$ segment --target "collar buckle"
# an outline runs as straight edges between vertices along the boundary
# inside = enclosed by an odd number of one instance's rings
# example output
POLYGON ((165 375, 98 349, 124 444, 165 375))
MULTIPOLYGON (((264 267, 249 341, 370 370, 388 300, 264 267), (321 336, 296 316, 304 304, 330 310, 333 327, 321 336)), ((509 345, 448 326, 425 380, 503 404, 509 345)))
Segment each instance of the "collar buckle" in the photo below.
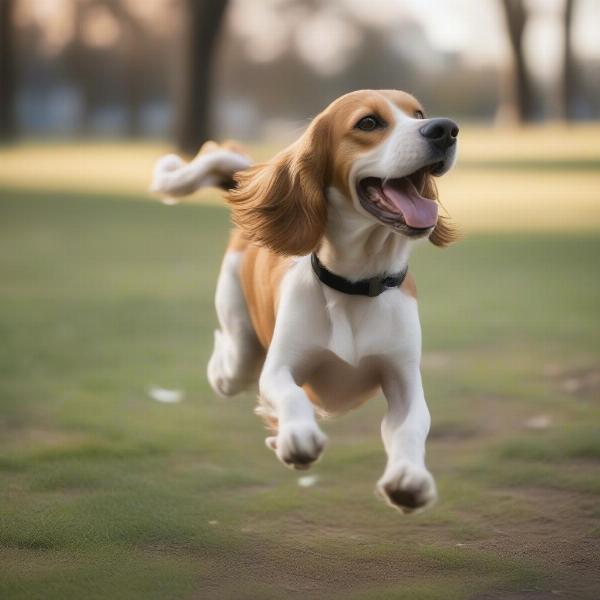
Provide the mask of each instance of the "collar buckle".
POLYGON ((385 280, 378 277, 374 277, 369 280, 368 295, 370 297, 375 297, 379 295, 386 289, 385 280))

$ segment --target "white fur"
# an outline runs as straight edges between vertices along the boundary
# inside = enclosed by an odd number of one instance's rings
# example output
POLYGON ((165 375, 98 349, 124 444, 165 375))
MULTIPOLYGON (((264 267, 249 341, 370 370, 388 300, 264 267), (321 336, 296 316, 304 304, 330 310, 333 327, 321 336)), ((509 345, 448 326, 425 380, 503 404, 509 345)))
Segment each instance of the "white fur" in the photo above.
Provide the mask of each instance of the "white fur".
MULTIPOLYGON (((314 407, 301 386, 308 384, 319 391, 323 411, 332 414, 343 412, 361 403, 361 392, 372 384, 382 389, 388 404, 388 411, 382 423, 381 432, 388 459, 386 468, 378 483, 378 490, 391 505, 406 512, 429 505, 436 497, 435 483, 425 464, 425 441, 430 427, 430 417, 423 391, 420 372, 421 334, 416 300, 400 289, 389 290, 374 298, 346 295, 325 286, 314 276, 308 256, 295 261, 283 278, 273 338, 267 352, 259 379, 261 410, 277 419, 279 432, 265 441, 285 465, 305 469, 321 456, 327 439, 317 424, 314 407)), ((355 189, 356 179, 368 176, 397 177, 408 175, 423 166, 427 150, 426 143, 418 132, 424 122, 409 117, 392 105, 396 120, 393 130, 379 147, 359 158, 351 170, 349 186, 353 195, 351 203, 335 188, 328 189, 328 224, 319 251, 319 258, 331 271, 350 278, 358 279, 384 272, 397 272, 405 267, 415 241, 383 225, 360 206, 355 189)), ((216 335, 214 353, 209 365, 209 380, 218 393, 227 395, 240 389, 255 372, 259 354, 238 277, 241 254, 231 251, 225 257, 218 285, 216 302, 221 329, 216 335)))
POLYGON ((286 463, 293 463, 295 454, 290 448, 292 437, 302 453, 316 461, 326 440, 316 424, 314 408, 300 386, 304 383, 312 384, 311 369, 316 363, 330 368, 332 380, 340 382, 340 395, 335 390, 328 396, 321 396, 326 412, 333 414, 340 413, 356 405, 359 401, 343 383, 350 376, 367 377, 371 367, 362 364, 365 359, 374 357, 381 372, 381 383, 389 408, 382 425, 382 435, 389 462, 378 486, 386 497, 398 489, 414 492, 421 507, 435 500, 435 485, 424 464, 425 443, 430 421, 422 387, 419 368, 421 339, 416 301, 399 289, 388 291, 375 298, 348 296, 324 286, 313 276, 309 258, 305 256, 289 271, 283 284, 274 335, 260 378, 260 395, 279 420, 279 433, 274 444, 279 458, 286 463), (323 354, 325 349, 341 360, 342 365, 323 354), (346 331, 343 337, 335 334, 340 321, 346 331))
POLYGON ((249 158, 237 152, 221 149, 216 151, 196 156, 191 162, 187 163, 177 155, 172 154, 166 155, 159 159, 155 166, 150 191, 170 198, 190 194, 203 187, 217 186, 224 175, 228 176, 236 172, 247 168, 252 164, 249 158))
POLYGON ((225 397, 234 395, 256 380, 262 359, 262 351, 251 322, 239 277, 242 252, 227 252, 223 260, 217 285, 215 302, 221 330, 214 330, 214 349, 207 368, 207 376, 212 387, 220 396, 225 397))

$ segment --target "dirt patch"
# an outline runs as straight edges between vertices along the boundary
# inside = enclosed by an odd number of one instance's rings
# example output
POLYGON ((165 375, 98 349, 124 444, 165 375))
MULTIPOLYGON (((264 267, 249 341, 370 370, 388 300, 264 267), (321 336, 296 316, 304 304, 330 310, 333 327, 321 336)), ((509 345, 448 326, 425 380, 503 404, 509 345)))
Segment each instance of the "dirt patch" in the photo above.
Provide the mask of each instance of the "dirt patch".
POLYGON ((600 367, 597 365, 577 368, 575 369, 566 369, 554 364, 549 364, 544 369, 544 375, 551 378, 562 392, 573 396, 585 398, 600 398, 600 367))
POLYGON ((600 539, 591 532, 598 525, 595 513, 597 506, 596 497, 570 491, 542 488, 521 488, 498 492, 498 496, 509 497, 523 503, 524 512, 519 516, 508 517, 504 516, 490 519, 489 528, 495 534, 483 540, 469 542, 466 546, 484 551, 491 551, 504 557, 533 562, 540 565, 549 575, 548 580, 536 589, 524 589, 514 593, 508 593, 504 590, 492 591, 476 596, 477 600, 523 599, 536 600, 559 597, 572 598, 596 598, 596 591, 600 589, 600 539), (536 513, 533 517, 530 513, 531 509, 536 513))
POLYGON ((553 590, 546 592, 523 590, 518 592, 491 592, 477 595, 472 598, 472 600, 497 600, 501 598, 503 600, 560 600, 561 597, 572 600, 572 596, 559 590, 553 590))

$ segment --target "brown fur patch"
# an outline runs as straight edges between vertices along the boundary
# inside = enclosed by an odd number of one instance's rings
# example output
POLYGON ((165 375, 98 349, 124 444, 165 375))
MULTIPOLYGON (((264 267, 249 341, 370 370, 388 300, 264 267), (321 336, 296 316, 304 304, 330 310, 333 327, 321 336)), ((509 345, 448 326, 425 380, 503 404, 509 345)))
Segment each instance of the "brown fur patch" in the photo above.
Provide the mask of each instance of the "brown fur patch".
MULTIPOLYGON (((212 140, 207 140, 201 147, 197 154, 197 156, 205 155, 217 152, 222 150, 226 150, 246 156, 248 155, 244 148, 237 142, 233 140, 226 140, 221 143, 220 144, 212 140)), ((219 181, 215 183, 215 186, 227 191, 228 191, 235 187, 236 183, 233 177, 228 173, 222 173, 219 181)), ((215 174, 219 174, 217 169, 215 174)))
POLYGON ((230 192, 228 199, 232 207, 233 220, 251 240, 267 247, 277 254, 288 255, 304 255, 312 251, 318 244, 323 234, 327 217, 326 199, 324 194, 327 181, 327 133, 325 121, 315 120, 298 142, 265 163, 255 165, 235 175, 237 187, 230 192))
MULTIPOLYGON (((448 217, 442 216, 438 216, 437 224, 429 237, 429 241, 435 245, 440 247, 444 247, 454 242, 459 238, 459 233, 448 217)), ((422 194, 427 198, 438 200, 438 193, 437 186, 433 177, 430 174, 426 179, 424 189, 422 194)))
POLYGON ((400 288, 403 292, 412 297, 416 299, 417 297, 417 292, 416 283, 414 278, 411 273, 408 273, 402 284, 400 288))
POLYGON ((212 153, 221 150, 227 150, 241 154, 247 155, 246 151, 237 141, 233 140, 225 140, 219 144, 218 142, 211 140, 207 140, 201 147, 197 154, 198 155, 203 155, 212 153))
POLYGON ((228 246, 228 250, 240 252, 245 250, 250 243, 247 237, 241 230, 237 228, 233 228, 230 233, 229 241, 228 246))
POLYGON ((270 344, 274 330, 280 283, 282 278, 289 266, 291 259, 276 254, 255 244, 248 244, 244 252, 240 275, 243 290, 253 326, 260 343, 266 350, 270 344))

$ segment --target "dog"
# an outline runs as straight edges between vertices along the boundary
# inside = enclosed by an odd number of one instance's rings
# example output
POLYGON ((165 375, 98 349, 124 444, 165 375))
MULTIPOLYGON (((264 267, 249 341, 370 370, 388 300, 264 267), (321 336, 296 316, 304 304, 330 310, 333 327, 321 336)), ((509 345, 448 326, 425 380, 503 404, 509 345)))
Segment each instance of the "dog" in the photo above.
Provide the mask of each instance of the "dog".
POLYGON ((305 470, 321 457, 327 441, 316 416, 337 415, 357 407, 382 390, 389 408, 380 428, 388 460, 376 489, 390 505, 407 514, 424 508, 436 501, 436 484, 425 464, 425 443, 431 423, 420 376, 421 336, 414 278, 407 271, 410 252, 421 239, 443 247, 456 239, 454 226, 440 214, 434 178, 449 172, 455 161, 459 127, 448 118, 426 118, 424 109, 414 96, 398 90, 361 90, 339 97, 315 118, 297 141, 265 163, 255 164, 234 144, 207 143, 189 165, 171 154, 155 166, 153 191, 176 197, 210 184, 226 189, 234 225, 216 286, 216 305, 219 327, 215 332, 213 353, 208 365, 208 378, 215 393, 228 398, 258 382, 259 402, 256 412, 264 417, 274 433, 265 442, 285 466, 305 470))

